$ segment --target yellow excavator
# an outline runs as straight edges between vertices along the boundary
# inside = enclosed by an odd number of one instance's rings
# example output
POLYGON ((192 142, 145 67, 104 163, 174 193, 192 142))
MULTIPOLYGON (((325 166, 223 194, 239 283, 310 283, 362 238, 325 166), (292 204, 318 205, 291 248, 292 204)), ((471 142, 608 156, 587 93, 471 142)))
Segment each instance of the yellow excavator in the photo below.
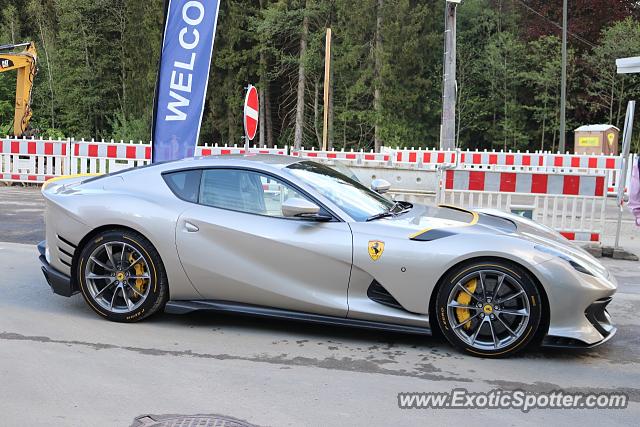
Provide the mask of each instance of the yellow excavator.
POLYGON ((31 107, 31 97, 35 76, 37 72, 37 54, 34 42, 27 42, 27 43, 4 45, 0 45, 0 73, 13 70, 17 70, 17 79, 13 136, 24 136, 27 131, 32 114, 31 107), (24 48, 19 53, 15 50, 20 48, 24 48))

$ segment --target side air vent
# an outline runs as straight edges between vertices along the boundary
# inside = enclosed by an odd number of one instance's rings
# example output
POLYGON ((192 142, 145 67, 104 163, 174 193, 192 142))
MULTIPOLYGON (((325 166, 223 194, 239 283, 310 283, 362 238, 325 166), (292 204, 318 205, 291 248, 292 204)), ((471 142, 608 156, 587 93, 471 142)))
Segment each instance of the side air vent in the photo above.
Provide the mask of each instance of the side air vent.
POLYGON ((64 250, 60 245, 58 248, 61 253, 64 254, 70 258, 73 258, 73 254, 68 252, 69 251, 64 250))
POLYGON ((61 263, 71 268, 73 259, 77 246, 71 243, 71 242, 59 235, 57 237, 59 242, 57 246, 58 252, 60 255, 59 259, 61 263))
POLYGON ((383 305, 395 308, 405 310, 392 295, 383 287, 378 282, 374 280, 371 284, 367 290, 367 295, 371 300, 383 305))
POLYGON ((77 247, 78 246, 72 243, 68 240, 59 235, 57 235, 57 238, 62 242, 71 247, 75 250, 77 247))

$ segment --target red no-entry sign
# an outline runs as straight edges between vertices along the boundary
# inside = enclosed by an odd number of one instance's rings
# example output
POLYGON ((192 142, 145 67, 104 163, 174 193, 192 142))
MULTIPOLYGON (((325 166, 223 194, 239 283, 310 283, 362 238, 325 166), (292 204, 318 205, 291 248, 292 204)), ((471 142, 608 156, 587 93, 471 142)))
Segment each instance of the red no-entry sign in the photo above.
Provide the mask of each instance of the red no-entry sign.
POLYGON ((248 87, 244 105, 244 124, 245 134, 248 140, 253 140, 255 136, 258 125, 259 109, 259 103, 257 90, 254 86, 250 85, 248 87))

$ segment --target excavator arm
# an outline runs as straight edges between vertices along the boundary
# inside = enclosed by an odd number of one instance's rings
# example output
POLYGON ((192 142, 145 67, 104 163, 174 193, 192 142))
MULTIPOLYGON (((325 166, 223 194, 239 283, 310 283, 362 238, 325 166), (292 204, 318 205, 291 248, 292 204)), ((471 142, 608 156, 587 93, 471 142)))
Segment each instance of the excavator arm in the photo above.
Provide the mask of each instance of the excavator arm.
POLYGON ((17 78, 15 108, 14 123, 14 136, 21 136, 25 133, 32 115, 31 106, 31 96, 35 77, 37 70, 37 55, 35 46, 33 42, 18 44, 0 46, 0 73, 13 70, 17 70, 17 78), (14 50, 21 47, 25 49, 20 52, 12 52, 2 53, 6 50, 14 50))

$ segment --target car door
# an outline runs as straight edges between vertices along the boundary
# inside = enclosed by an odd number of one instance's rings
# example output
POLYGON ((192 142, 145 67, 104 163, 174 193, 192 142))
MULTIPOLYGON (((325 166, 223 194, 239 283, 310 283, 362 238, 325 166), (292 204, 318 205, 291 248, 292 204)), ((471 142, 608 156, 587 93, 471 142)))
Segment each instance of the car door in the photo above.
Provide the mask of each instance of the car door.
POLYGON ((310 198, 289 184, 265 172, 228 168, 212 168, 202 170, 198 202, 183 212, 177 223, 176 240, 179 257, 188 277, 204 299, 227 301, 344 317, 347 312, 347 293, 352 257, 352 239, 350 229, 346 223, 338 221, 322 222, 305 219, 285 218, 282 214, 281 203, 289 197, 310 198))

